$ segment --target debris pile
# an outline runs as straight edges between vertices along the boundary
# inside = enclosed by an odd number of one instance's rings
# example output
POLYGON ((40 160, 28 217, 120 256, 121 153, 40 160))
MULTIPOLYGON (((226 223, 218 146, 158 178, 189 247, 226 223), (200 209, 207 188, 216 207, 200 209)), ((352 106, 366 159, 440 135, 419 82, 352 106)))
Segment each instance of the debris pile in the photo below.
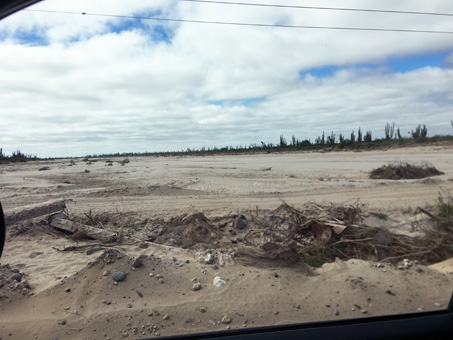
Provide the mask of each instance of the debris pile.
POLYGON ((430 164, 426 163, 419 166, 409 164, 400 162, 401 163, 390 164, 382 166, 371 171, 370 176, 371 179, 386 179, 390 180, 413 179, 420 179, 428 177, 436 176, 444 174, 438 170, 430 164))
MULTIPOLYGON (((93 239, 100 241, 96 246, 113 246, 119 244, 138 244, 145 249, 150 242, 164 247, 177 247, 182 248, 198 257, 201 263, 214 266, 225 266, 233 264, 238 260, 247 265, 258 265, 270 260, 284 265, 297 264, 307 268, 306 264, 315 267, 319 267, 338 258, 343 260, 356 259, 371 261, 383 261, 395 263, 404 258, 411 257, 425 264, 441 261, 453 255, 453 250, 445 246, 446 235, 445 230, 439 230, 434 222, 424 233, 430 237, 422 238, 393 233, 387 228, 367 226, 364 220, 363 206, 357 202, 349 205, 309 203, 299 209, 284 203, 275 210, 258 210, 209 218, 201 212, 176 216, 168 219, 140 218, 132 213, 94 214, 90 212, 81 217, 71 217, 66 213, 61 212, 51 215, 48 220, 52 229, 65 233, 68 237, 76 240, 93 239)), ((87 245, 66 247, 63 251, 79 250, 87 245)))

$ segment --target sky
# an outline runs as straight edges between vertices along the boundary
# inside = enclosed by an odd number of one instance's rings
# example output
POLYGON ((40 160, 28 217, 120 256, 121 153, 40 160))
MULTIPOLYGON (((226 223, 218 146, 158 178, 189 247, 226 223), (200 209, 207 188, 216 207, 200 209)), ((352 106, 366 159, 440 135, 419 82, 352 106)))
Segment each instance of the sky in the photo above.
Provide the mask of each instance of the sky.
MULTIPOLYGON (((173 0, 47 0, 0 21, 0 147, 6 155, 16 150, 42 157, 64 157, 111 153, 177 151, 189 148, 234 146, 278 142, 281 135, 314 141, 322 132, 349 135, 352 130, 372 131, 374 138, 383 138, 386 122, 394 123, 406 135, 419 124, 426 124, 429 135, 452 134, 453 106, 453 34, 415 33, 221 25, 142 19, 146 17, 192 20, 303 26, 378 28, 453 32, 453 17, 230 5, 173 0)), ((453 2, 449 0, 375 0, 371 1, 357 0, 247 0, 252 3, 432 12, 453 14, 453 2)))

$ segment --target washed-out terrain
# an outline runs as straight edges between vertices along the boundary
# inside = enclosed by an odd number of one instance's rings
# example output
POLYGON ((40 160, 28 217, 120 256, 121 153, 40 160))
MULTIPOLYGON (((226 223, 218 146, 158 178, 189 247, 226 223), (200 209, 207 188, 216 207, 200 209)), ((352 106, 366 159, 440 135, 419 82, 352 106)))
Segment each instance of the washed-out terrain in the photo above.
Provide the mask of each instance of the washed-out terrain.
POLYGON ((43 216, 8 226, 5 250, 0 262, 0 339, 128 339, 261 326, 445 309, 453 291, 453 260, 447 258, 448 252, 437 243, 444 236, 428 213, 433 213, 438 195, 453 192, 453 145, 431 145, 427 146, 362 152, 328 152, 282 153, 193 157, 143 157, 115 158, 65 159, 0 165, 0 199, 6 214, 28 205, 64 200, 67 209, 57 215, 43 216), (444 174, 421 179, 401 180, 369 179, 370 171, 387 163, 432 164, 444 174), (109 239, 92 238, 84 226, 100 232, 109 239), (82 226, 78 232, 63 231, 58 225, 82 226))

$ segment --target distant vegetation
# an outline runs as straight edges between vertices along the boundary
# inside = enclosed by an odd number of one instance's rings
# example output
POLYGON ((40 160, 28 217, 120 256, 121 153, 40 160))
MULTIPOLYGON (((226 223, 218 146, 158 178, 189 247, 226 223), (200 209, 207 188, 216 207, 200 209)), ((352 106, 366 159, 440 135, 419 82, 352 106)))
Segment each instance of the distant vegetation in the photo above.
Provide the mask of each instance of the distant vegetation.
MULTIPOLYGON (((368 131, 364 132, 360 126, 357 131, 353 130, 349 136, 344 135, 340 133, 338 136, 333 132, 328 135, 323 131, 321 136, 317 137, 313 142, 309 139, 300 139, 293 135, 289 141, 281 134, 277 144, 262 141, 258 144, 254 143, 247 146, 233 146, 215 147, 187 148, 187 150, 167 152, 155 152, 100 154, 87 155, 83 160, 89 162, 89 158, 102 157, 122 157, 145 156, 175 156, 224 154, 229 153, 266 153, 286 151, 322 151, 357 150, 355 151, 418 145, 424 143, 453 142, 453 135, 427 137, 428 130, 426 126, 419 124, 415 129, 408 132, 408 137, 402 136, 399 126, 395 131, 395 123, 387 123, 384 129, 384 138, 373 140, 372 132, 368 131)), ((13 152, 12 156, 6 156, 2 154, 0 148, 0 163, 24 161, 38 158, 36 156, 24 155, 19 151, 13 152)), ((128 164, 130 159, 126 158, 118 163, 122 165, 128 164)), ((112 165, 112 161, 109 161, 106 165, 112 165)), ((451 124, 453 128, 453 120, 451 124)))
MULTIPOLYGON (((248 146, 234 146, 216 147, 187 148, 186 150, 169 152, 118 153, 110 154, 90 155, 86 157, 121 157, 144 156, 164 156, 205 155, 235 153, 258 153, 263 152, 268 153, 286 151, 312 151, 365 150, 406 146, 411 146, 425 143, 449 142, 453 142, 453 136, 449 135, 445 136, 439 136, 427 137, 428 130, 426 126, 420 124, 413 130, 408 132, 408 137, 403 137, 400 128, 395 129, 395 123, 387 123, 384 129, 385 137, 380 139, 373 139, 371 131, 363 132, 361 128, 352 131, 350 135, 346 136, 340 133, 338 136, 333 132, 328 135, 323 131, 322 135, 316 138, 314 142, 309 139, 300 139, 293 135, 289 141, 281 134, 279 138, 279 143, 275 144, 262 141, 258 144, 255 143, 248 146)), ((453 122, 451 124, 453 128, 453 122)))
POLYGON ((18 150, 13 152, 10 157, 4 154, 2 148, 0 148, 0 164, 4 163, 17 162, 24 162, 28 160, 35 160, 38 158, 34 155, 27 155, 22 153, 18 150))

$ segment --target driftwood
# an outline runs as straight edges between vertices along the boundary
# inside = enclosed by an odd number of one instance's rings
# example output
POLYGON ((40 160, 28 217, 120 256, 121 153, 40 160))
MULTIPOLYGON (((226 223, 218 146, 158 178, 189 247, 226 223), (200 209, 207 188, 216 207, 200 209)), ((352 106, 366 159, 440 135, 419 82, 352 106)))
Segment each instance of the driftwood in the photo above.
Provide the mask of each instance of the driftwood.
POLYGON ((117 237, 116 233, 103 229, 93 227, 82 224, 65 219, 58 218, 54 218, 50 223, 51 226, 56 228, 62 230, 73 233, 80 232, 84 233, 87 238, 99 240, 104 243, 108 243, 116 241, 117 237))
POLYGON ((22 221, 46 215, 57 212, 62 211, 66 208, 64 200, 59 200, 57 201, 50 201, 43 203, 35 204, 22 207, 16 208, 10 211, 5 211, 5 222, 6 226, 10 226, 22 221))

